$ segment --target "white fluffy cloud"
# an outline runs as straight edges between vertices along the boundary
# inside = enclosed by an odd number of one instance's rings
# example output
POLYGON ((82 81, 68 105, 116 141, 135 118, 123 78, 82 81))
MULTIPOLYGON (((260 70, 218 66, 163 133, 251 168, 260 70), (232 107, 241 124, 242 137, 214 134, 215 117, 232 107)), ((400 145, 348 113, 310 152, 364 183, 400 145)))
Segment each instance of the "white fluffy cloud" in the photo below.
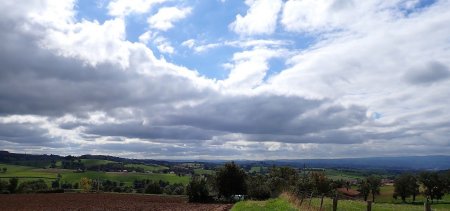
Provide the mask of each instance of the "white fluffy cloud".
POLYGON ((148 24, 149 22, 151 28, 157 29, 162 31, 166 31, 173 27, 174 27, 174 22, 178 21, 185 18, 191 13, 192 9, 192 8, 188 7, 184 8, 170 7, 166 7, 159 9, 159 11, 154 15, 148 18, 148 24))
POLYGON ((252 35, 267 34, 271 34, 275 31, 277 23, 278 17, 279 12, 282 6, 282 0, 246 0, 245 3, 250 7, 245 16, 238 14, 235 21, 229 25, 229 28, 235 32, 241 35, 252 35))
MULTIPOLYGON (((349 29, 353 27, 374 27, 396 17, 400 16, 399 9, 409 9, 415 6, 420 1, 414 0, 401 0, 387 1, 369 0, 365 1, 345 0, 289 0, 284 5, 281 18, 281 22, 286 31, 299 32, 327 32, 336 30, 349 29)), ((359 32, 356 28, 353 32, 359 32)))
POLYGON ((220 84, 230 89, 234 89, 240 91, 248 89, 252 89, 257 87, 263 84, 266 75, 269 68, 269 60, 274 58, 285 57, 289 55, 288 51, 285 49, 272 49, 264 47, 255 47, 254 49, 246 51, 235 53, 233 56, 232 63, 226 64, 226 66, 231 70, 226 80, 220 81, 220 84))

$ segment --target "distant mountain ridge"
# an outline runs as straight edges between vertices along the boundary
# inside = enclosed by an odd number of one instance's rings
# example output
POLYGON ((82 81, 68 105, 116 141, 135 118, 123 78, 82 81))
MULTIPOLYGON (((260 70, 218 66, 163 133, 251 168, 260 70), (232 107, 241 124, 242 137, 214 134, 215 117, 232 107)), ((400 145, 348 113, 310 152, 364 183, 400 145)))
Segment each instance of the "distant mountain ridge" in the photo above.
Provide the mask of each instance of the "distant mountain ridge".
MULTIPOLYGON (((236 160, 235 162, 242 165, 254 163, 259 163, 266 166, 276 165, 277 166, 289 166, 301 168, 305 166, 313 168, 345 168, 368 169, 406 170, 445 170, 450 169, 450 156, 444 155, 432 155, 430 156, 415 156, 393 157, 379 157, 357 158, 320 159, 291 159, 269 160, 256 161, 254 160, 236 160)), ((192 161, 219 163, 228 162, 225 160, 189 160, 192 161)))
MULTIPOLYGON (((445 170, 450 169, 450 155, 433 155, 431 156, 416 156, 394 157, 380 157, 358 158, 321 159, 291 159, 269 160, 235 160, 235 162, 242 165, 253 164, 257 164, 265 166, 270 166, 274 165, 279 166, 288 166, 301 168, 305 166, 311 168, 338 168, 371 169, 402 170, 445 170)), ((188 159, 184 160, 138 159, 131 159, 105 155, 89 155, 75 156, 43 155, 39 155, 16 153, 12 153, 0 150, 0 162, 4 162, 9 163, 17 161, 45 161, 55 159, 70 159, 70 157, 82 159, 101 159, 119 162, 136 163, 155 164, 164 165, 185 162, 199 162, 207 164, 221 164, 230 161, 226 160, 202 160, 188 159)))

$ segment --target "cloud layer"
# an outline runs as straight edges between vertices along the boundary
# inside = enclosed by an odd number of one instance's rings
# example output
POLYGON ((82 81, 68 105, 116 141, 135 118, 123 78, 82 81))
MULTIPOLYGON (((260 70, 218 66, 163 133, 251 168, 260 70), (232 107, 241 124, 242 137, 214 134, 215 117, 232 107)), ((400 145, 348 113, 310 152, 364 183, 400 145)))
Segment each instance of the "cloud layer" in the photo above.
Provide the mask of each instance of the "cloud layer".
POLYGON ((196 12, 195 4, 179 4, 169 1, 128 1, 112 0, 105 5, 108 20, 100 21, 77 18, 77 1, 43 1, 26 4, 4 1, 0 3, 0 79, 0 148, 17 152, 71 154, 99 153, 130 157, 160 158, 247 159, 378 156, 399 155, 449 154, 450 116, 447 111, 450 107, 450 52, 449 1, 442 0, 426 5, 418 1, 399 0, 382 3, 378 1, 321 1, 299 0, 282 1, 248 0, 243 6, 247 11, 230 15, 235 18, 221 25, 231 34, 231 38, 208 41, 206 35, 182 41, 176 40, 177 33, 182 33, 197 23, 189 18, 196 12), (221 65, 228 75, 222 79, 213 79, 202 75, 196 70, 166 59, 181 53, 185 49, 191 49, 190 58, 223 48, 234 49, 230 57, 221 65), (130 41, 127 29, 131 17, 139 17, 148 24, 137 41, 130 41), (177 23, 182 19, 193 22, 186 29, 177 23), (307 40, 313 40, 310 45, 302 45, 307 40))

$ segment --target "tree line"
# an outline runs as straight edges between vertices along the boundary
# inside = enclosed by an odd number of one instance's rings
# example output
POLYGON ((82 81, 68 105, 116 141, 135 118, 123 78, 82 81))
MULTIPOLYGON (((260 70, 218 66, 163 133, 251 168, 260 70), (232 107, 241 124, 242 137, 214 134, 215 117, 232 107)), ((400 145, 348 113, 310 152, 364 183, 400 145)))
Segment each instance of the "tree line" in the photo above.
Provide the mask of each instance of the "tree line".
POLYGON ((436 200, 440 200, 446 193, 450 193, 450 171, 442 172, 433 172, 426 171, 415 174, 409 173, 402 174, 395 179, 394 186, 394 192, 393 196, 395 199, 400 198, 404 202, 406 202, 406 198, 412 197, 412 202, 414 202, 419 194, 422 194, 426 197, 427 201, 431 201, 432 203, 436 200), (422 192, 420 187, 424 190, 422 192))
MULTIPOLYGON (((302 201, 306 198, 312 196, 323 198, 326 196, 334 197, 337 193, 337 188, 344 188, 351 189, 349 181, 329 179, 323 172, 317 171, 301 171, 288 167, 273 167, 269 169, 267 174, 248 174, 235 163, 231 162, 226 164, 217 170, 215 175, 193 176, 186 190, 190 201, 195 202, 205 202, 214 200, 223 201, 229 201, 238 199, 244 195, 251 199, 262 200, 277 196, 283 192, 289 192, 295 195, 302 201)), ((404 202, 407 197, 413 196, 413 202, 418 194, 423 194, 429 200, 433 201, 441 199, 446 193, 450 193, 450 171, 438 173, 438 172, 425 171, 416 175, 410 174, 401 174, 395 179, 394 188, 394 198, 400 197, 404 202)), ((369 195, 374 203, 376 196, 380 194, 380 188, 382 185, 382 178, 376 175, 371 175, 357 181, 356 187, 360 194, 361 199, 365 201, 369 200, 369 195)))

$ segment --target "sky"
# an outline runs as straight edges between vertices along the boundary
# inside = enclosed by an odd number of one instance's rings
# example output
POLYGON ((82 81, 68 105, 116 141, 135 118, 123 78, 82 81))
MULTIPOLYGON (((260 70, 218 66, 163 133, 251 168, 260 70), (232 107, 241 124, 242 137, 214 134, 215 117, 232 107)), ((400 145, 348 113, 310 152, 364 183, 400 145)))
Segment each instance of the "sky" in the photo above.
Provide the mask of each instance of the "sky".
POLYGON ((167 159, 246 159, 250 160, 435 155, 450 155, 450 0, 156 0, 32 0, 24 2, 1 0, 0 5, 0 150, 23 153, 68 155, 103 154, 132 158, 167 159))

